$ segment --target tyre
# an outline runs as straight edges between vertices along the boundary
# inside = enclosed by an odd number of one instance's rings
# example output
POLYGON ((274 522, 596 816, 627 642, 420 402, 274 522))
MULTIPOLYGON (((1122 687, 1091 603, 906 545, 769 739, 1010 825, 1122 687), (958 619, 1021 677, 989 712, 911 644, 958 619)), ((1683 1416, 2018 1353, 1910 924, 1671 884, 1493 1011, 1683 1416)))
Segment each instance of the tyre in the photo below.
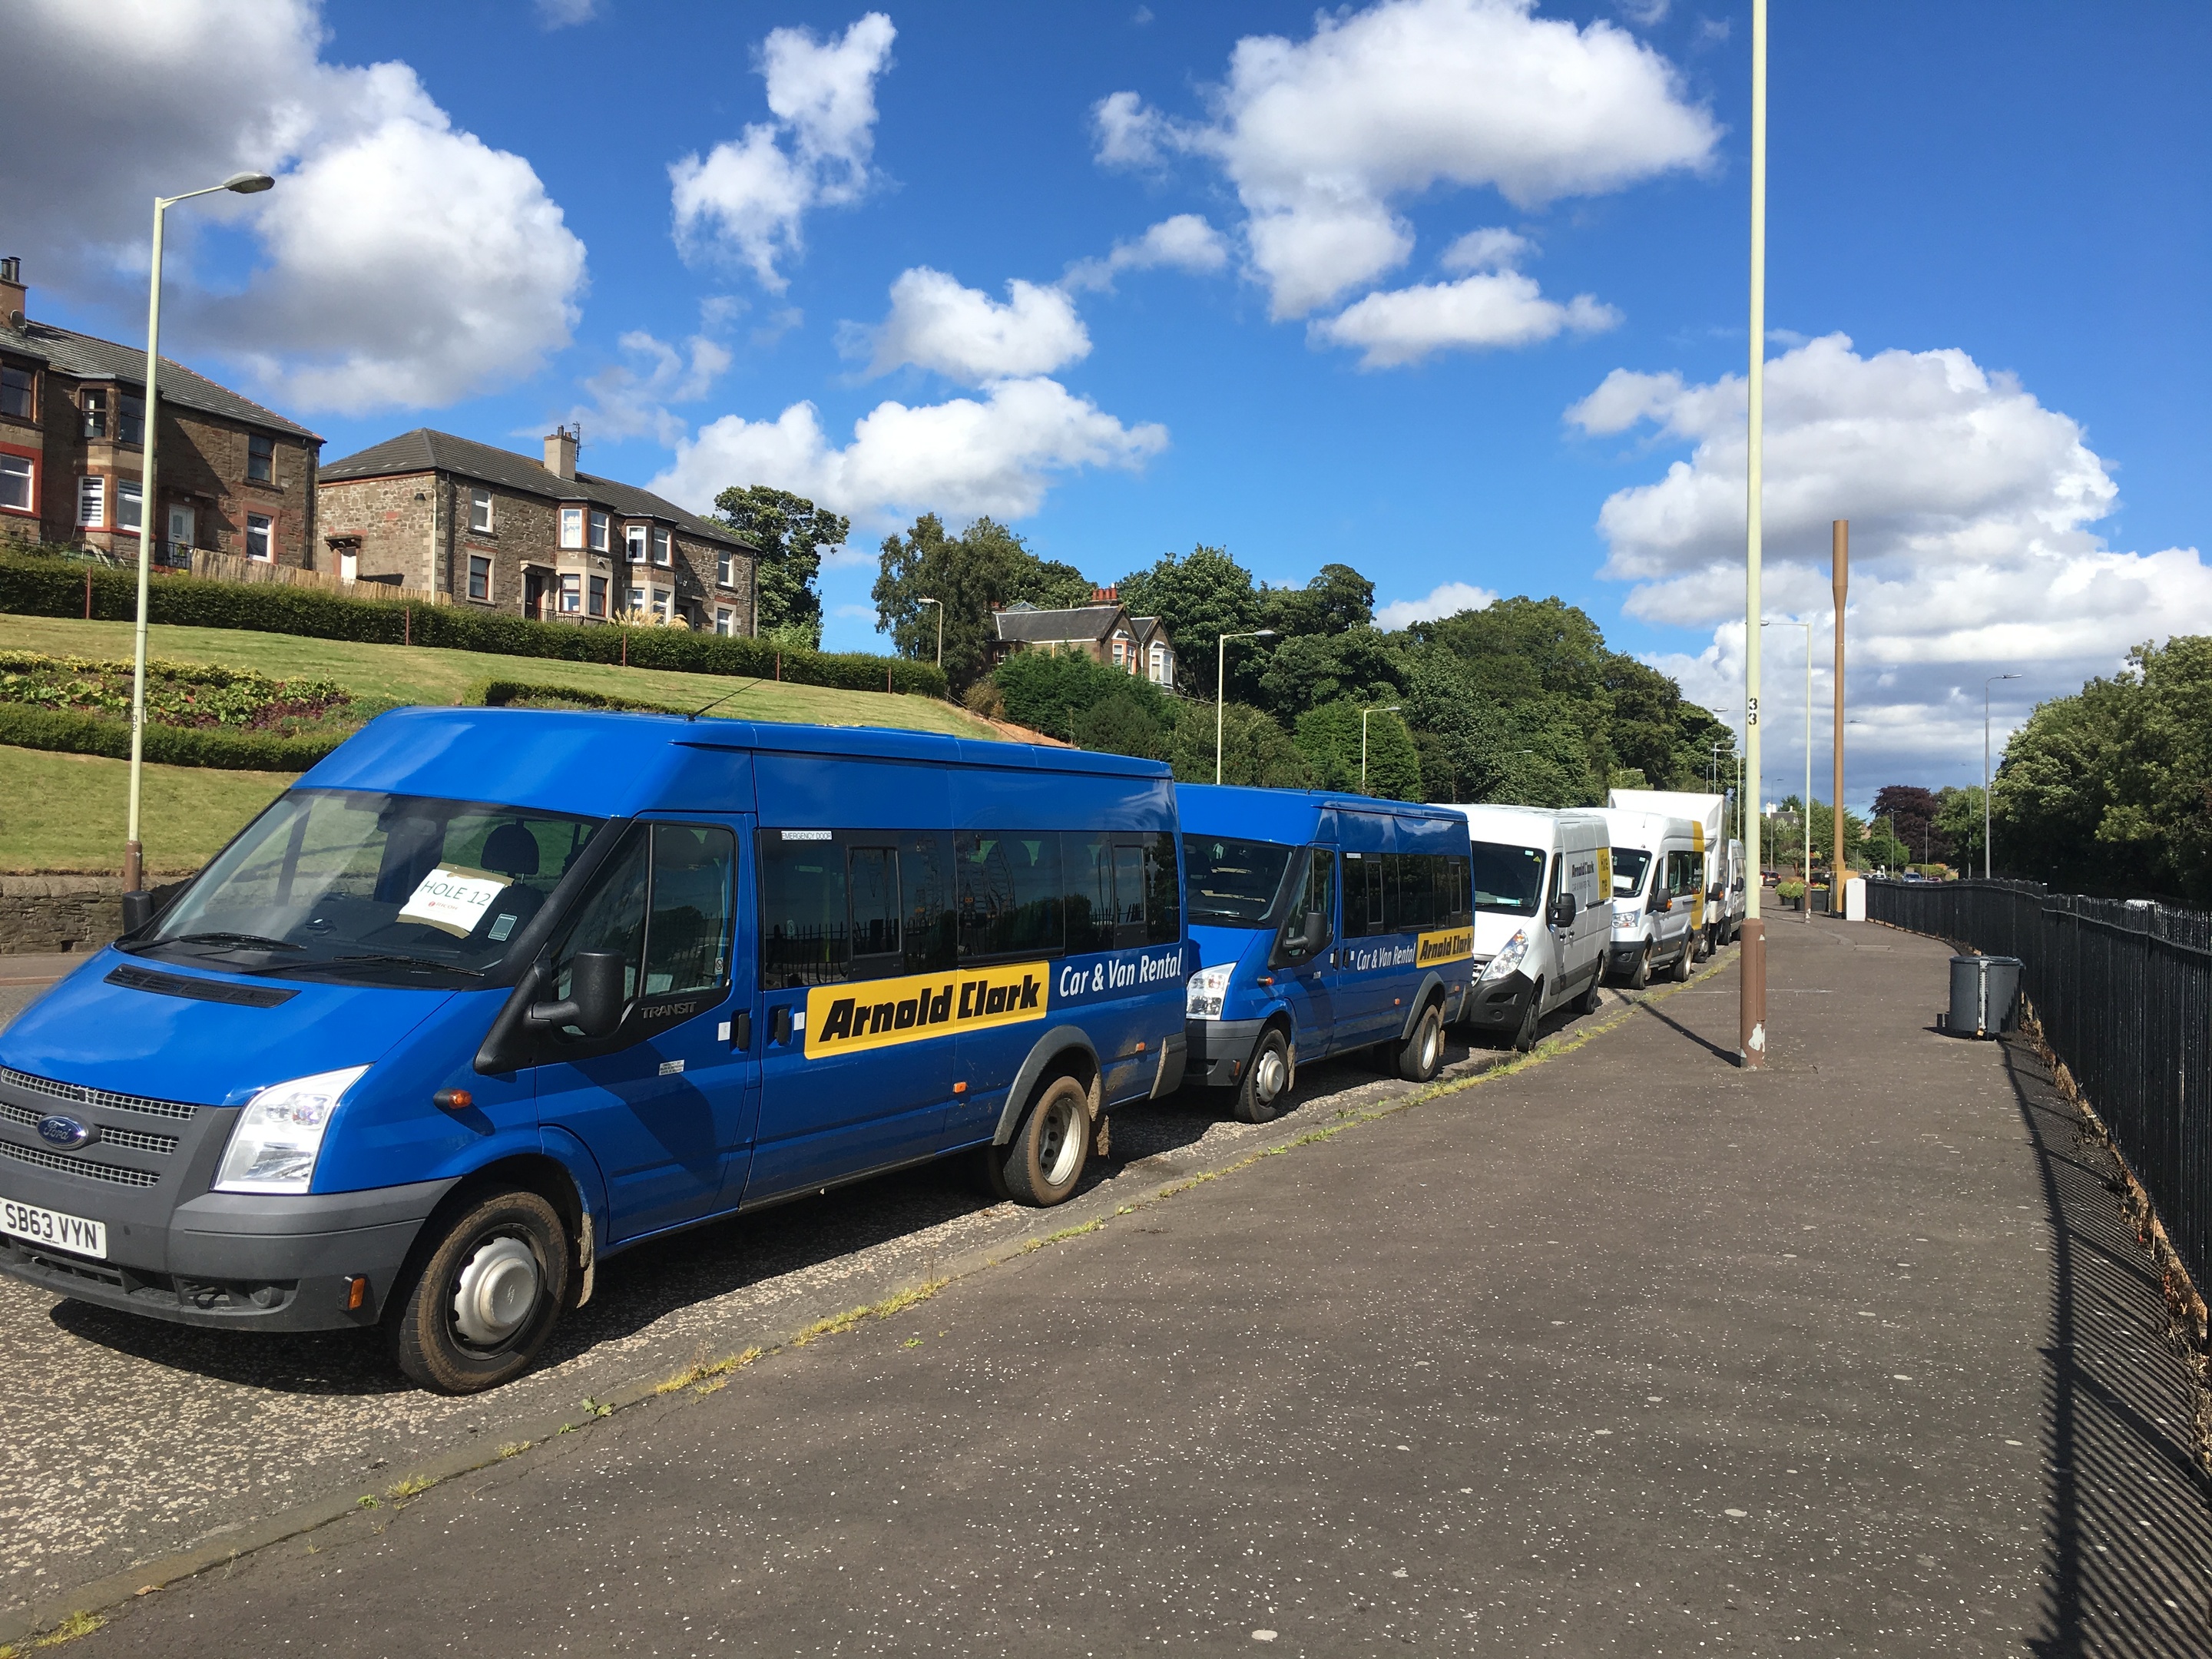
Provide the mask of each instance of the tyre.
POLYGON ((1259 1123, 1271 1121, 1278 1113, 1291 1084, 1291 1060, 1287 1041, 1280 1029, 1272 1026, 1264 1030, 1255 1048, 1234 1096, 1233 1111, 1243 1122, 1259 1123))
POLYGON ((1638 955, 1635 966, 1625 981, 1626 988, 1632 990, 1643 990, 1650 983, 1652 949, 1648 944, 1638 955))
POLYGON ((1694 939, 1685 939, 1680 951, 1672 966, 1670 976, 1674 982, 1687 981, 1692 972, 1694 939))
POLYGON ((1603 975, 1601 970, 1593 975, 1587 989, 1576 1006, 1578 1015, 1585 1017, 1597 1013, 1602 1006, 1601 988, 1603 975))
POLYGON ((1511 1046, 1516 1051, 1525 1053, 1533 1048, 1539 1038, 1544 986, 1540 979, 1533 988, 1521 1023, 1512 1037, 1511 1046))
POLYGON ((1400 1048, 1396 1060, 1397 1073, 1405 1079, 1422 1084, 1433 1079, 1442 1068, 1444 1045, 1440 1009, 1432 1002, 1425 1006, 1415 1020, 1413 1030, 1400 1048))
POLYGON ((468 1394, 504 1384, 528 1369, 555 1324, 567 1294, 572 1249, 565 1224, 553 1206, 539 1194, 510 1187, 484 1194, 450 1222, 392 1316, 389 1334, 395 1362, 404 1375, 422 1387, 448 1394, 468 1394))
POLYGON ((1002 1154, 999 1164, 1008 1197, 1019 1203, 1038 1208, 1057 1205, 1073 1194, 1087 1160, 1092 1133, 1088 1091, 1073 1077, 1061 1076, 1047 1084, 1002 1154))

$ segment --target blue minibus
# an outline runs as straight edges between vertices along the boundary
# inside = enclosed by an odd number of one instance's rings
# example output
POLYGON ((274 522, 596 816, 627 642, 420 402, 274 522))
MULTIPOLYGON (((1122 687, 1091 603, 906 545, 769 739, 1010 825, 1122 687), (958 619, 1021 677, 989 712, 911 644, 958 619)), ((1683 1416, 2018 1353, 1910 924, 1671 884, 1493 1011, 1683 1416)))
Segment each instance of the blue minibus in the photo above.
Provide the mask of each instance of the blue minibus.
POLYGON ((398 710, 374 720, 260 814, 158 917, 144 915, 0 1034, 0 1268, 59 1295, 187 1324, 286 1330, 381 1325, 404 1374, 428 1388, 465 1393, 519 1375, 563 1310, 589 1298, 598 1261, 646 1238, 938 1157, 969 1153, 1000 1195, 1045 1206, 1071 1195, 1115 1104, 1174 1091, 1182 1079, 1185 945, 1176 804, 1167 769, 1152 761, 916 733, 623 714, 459 708, 398 710))
POLYGON ((1214 786, 1178 786, 1190 934, 1198 961, 1187 983, 1189 1078, 1206 1086, 1234 1090, 1234 1112, 1246 1121, 1266 1121, 1276 1114, 1302 1060, 1379 1044, 1401 1077, 1425 1082, 1442 1067, 1445 1027, 1461 1018, 1470 989, 1473 942, 1468 821, 1458 811, 1334 793, 1214 786))

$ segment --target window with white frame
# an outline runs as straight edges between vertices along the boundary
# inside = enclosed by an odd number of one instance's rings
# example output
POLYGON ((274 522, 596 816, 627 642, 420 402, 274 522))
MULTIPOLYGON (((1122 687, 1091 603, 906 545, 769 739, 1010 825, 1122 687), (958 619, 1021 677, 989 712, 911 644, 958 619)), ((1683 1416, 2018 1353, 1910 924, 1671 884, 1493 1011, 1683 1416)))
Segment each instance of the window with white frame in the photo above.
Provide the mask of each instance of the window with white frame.
POLYGON ((1128 653, 1130 641, 1126 634, 1117 633, 1114 637, 1112 649, 1112 663, 1116 667, 1129 666, 1128 653))
POLYGON ((82 415, 82 436, 93 439, 106 439, 108 429, 108 392, 103 388, 88 388, 81 394, 81 405, 82 415))
POLYGON ((664 528, 655 527, 652 532, 653 561, 655 565, 665 568, 670 567, 672 560, 671 532, 664 528))
POLYGON ((471 489, 469 527, 473 532, 489 533, 494 530, 494 511, 492 492, 486 489, 471 489))
POLYGON ((560 511, 560 546, 565 549, 580 549, 584 544, 584 509, 579 507, 563 507, 560 511))
POLYGON ((1152 678, 1157 684, 1167 684, 1167 656, 1165 647, 1156 641, 1150 650, 1152 678))
POLYGON ((633 524, 625 527, 625 545, 628 562, 635 564, 645 564, 647 556, 647 526, 633 524))
POLYGON ((270 515, 249 513, 246 517, 246 544, 247 556, 254 561, 265 562, 271 562, 273 555, 272 542, 273 520, 270 515))
POLYGON ((564 615, 581 615, 582 594, 582 579, 580 574, 562 574, 560 578, 559 610, 564 615))
POLYGON ((489 603, 492 598, 492 559, 487 556, 471 555, 468 561, 467 596, 471 600, 489 603))
POLYGON ((664 623, 671 619, 672 595, 671 590, 656 587, 652 590, 652 609, 656 617, 664 623))
POLYGON ((0 507, 27 512, 32 508, 33 495, 33 463, 27 457, 0 453, 0 507))
POLYGON ((641 586, 631 586, 627 590, 626 607, 629 611, 642 612, 647 608, 647 590, 641 586))
POLYGON ((720 586, 732 589, 735 586, 735 574, 736 559, 734 555, 727 551, 720 551, 717 556, 717 582, 720 586))
POLYGON ((718 635, 729 636, 734 633, 735 613, 732 608, 718 606, 714 614, 714 631, 718 635))
POLYGON ((106 479, 100 475, 88 475, 79 477, 77 523, 81 527, 102 528, 106 522, 106 479))
POLYGON ((608 514, 594 510, 590 515, 591 526, 590 546, 593 551, 606 552, 610 547, 610 532, 608 514))
POLYGON ((116 482, 113 526, 119 530, 138 531, 143 522, 143 484, 137 480, 120 479, 116 482))

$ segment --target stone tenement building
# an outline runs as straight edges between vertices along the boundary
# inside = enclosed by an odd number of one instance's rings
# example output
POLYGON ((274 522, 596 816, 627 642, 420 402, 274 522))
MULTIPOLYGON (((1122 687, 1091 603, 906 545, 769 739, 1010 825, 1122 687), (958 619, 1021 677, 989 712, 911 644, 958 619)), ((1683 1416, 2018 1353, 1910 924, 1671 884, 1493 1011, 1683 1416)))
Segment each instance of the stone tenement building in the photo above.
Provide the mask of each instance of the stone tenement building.
MULTIPOLYGON (((77 544, 136 560, 143 504, 144 350, 27 319, 20 260, 0 258, 0 542, 77 544)), ((164 357, 159 386, 157 556, 161 562, 187 566, 194 547, 295 566, 313 562, 319 436, 164 357)))
POLYGON ((747 539, 641 489, 577 471, 575 435, 563 428, 545 439, 544 464, 514 452, 422 428, 324 466, 319 490, 322 534, 336 568, 358 580, 398 581, 432 589, 457 605, 472 605, 547 621, 601 622, 624 611, 642 612, 726 635, 755 634, 756 553, 747 539))

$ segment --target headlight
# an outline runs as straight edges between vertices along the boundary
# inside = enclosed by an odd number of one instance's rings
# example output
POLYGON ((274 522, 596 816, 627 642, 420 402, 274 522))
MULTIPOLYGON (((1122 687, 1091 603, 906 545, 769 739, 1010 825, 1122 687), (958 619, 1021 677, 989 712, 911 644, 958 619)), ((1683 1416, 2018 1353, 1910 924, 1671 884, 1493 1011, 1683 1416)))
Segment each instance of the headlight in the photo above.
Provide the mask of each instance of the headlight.
POLYGON ((1218 1020, 1221 1016, 1225 993, 1232 970, 1232 965, 1224 964, 1202 969, 1187 979, 1187 1018, 1218 1020))
POLYGON ((369 1069, 362 1066, 309 1076, 272 1085, 258 1092, 243 1110, 234 1127, 214 1184, 215 1190, 241 1193, 304 1194, 308 1190, 325 1132, 346 1090, 369 1069))
POLYGON ((1527 931, 1522 930, 1516 932, 1489 962, 1481 974, 1481 982, 1504 978, 1517 969, 1526 955, 1529 941, 1527 931))

